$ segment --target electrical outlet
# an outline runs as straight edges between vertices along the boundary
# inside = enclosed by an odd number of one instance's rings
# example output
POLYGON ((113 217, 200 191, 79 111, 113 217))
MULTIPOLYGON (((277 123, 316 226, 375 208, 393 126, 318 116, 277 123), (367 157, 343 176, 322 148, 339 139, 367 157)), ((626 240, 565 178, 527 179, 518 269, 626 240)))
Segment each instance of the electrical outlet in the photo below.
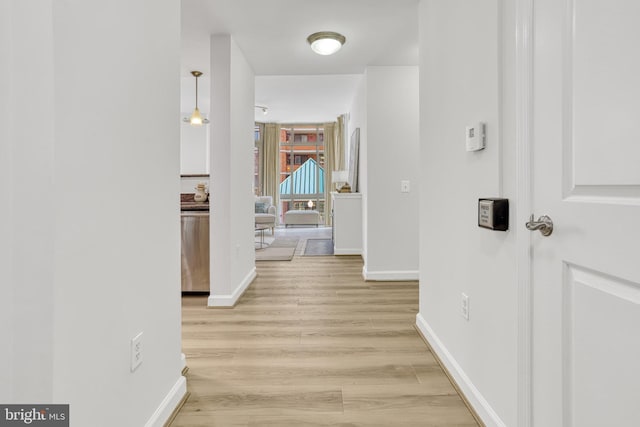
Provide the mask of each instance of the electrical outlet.
POLYGON ((139 367, 143 360, 143 349, 142 340, 143 332, 140 332, 137 336, 131 339, 131 372, 133 372, 139 367))
POLYGON ((410 181, 406 180, 402 180, 401 183, 401 192, 404 193, 409 193, 410 191, 410 181))
POLYGON ((461 297, 461 314, 463 318, 468 321, 469 319, 469 296, 462 292, 461 297))

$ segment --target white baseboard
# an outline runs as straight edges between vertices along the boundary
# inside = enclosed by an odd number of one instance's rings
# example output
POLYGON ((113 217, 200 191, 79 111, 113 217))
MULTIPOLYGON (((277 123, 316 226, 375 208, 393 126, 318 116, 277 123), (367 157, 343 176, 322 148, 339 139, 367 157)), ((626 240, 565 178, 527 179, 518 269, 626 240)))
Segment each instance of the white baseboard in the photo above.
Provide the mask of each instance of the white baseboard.
POLYGON ((334 246, 334 255, 362 255, 362 250, 357 248, 353 248, 337 249, 334 246))
POLYGON ((257 276, 255 266, 251 270, 231 295, 217 295, 211 294, 208 299, 208 306, 211 307, 227 308, 235 306, 235 305, 239 299, 256 277, 257 276))
POLYGON ((411 271, 378 271, 372 272, 368 271, 365 264, 363 268, 362 273, 364 280, 369 281, 413 281, 419 279, 419 270, 411 271))
POLYGON ((187 367, 186 356, 184 353, 181 353, 181 369, 183 372, 186 367, 187 367))
POLYGON ((169 419, 187 392, 186 379, 184 376, 180 376, 177 381, 151 417, 145 424, 145 427, 162 427, 169 419))
POLYGON ((443 344, 420 313, 416 317, 416 325, 419 330, 427 340, 432 349, 446 368, 449 373, 468 402, 487 427, 506 427, 506 425, 500 418, 473 383, 452 355, 443 344))

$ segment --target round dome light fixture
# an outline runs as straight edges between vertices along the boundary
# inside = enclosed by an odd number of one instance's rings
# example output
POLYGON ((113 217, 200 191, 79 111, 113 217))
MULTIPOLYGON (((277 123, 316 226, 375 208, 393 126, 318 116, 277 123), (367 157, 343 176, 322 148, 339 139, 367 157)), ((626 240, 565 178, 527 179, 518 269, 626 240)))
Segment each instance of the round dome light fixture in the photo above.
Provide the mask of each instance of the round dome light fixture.
POLYGON ((311 45, 311 49, 316 53, 322 55, 330 55, 336 53, 346 41, 346 37, 336 32, 322 31, 311 34, 307 39, 308 43, 311 45))

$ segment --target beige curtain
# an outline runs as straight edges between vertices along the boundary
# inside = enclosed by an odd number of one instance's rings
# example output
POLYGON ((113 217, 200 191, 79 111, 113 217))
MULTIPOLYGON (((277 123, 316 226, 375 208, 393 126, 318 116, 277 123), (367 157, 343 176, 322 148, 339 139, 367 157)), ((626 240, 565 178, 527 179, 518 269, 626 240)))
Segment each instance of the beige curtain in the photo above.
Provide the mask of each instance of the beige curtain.
POLYGON ((326 225, 331 225, 331 215, 332 209, 330 192, 335 191, 335 186, 332 181, 332 176, 334 171, 338 171, 345 170, 345 123, 346 115, 344 114, 337 118, 337 122, 324 124, 325 158, 325 221, 326 225))
POLYGON ((331 225, 331 193, 334 189, 334 185, 332 181, 332 174, 335 169, 337 153, 336 152, 336 135, 337 137, 336 128, 337 126, 335 122, 333 123, 324 123, 324 141, 325 163, 325 183, 324 187, 325 191, 325 225, 331 225))
POLYGON ((256 188, 254 188, 254 193, 257 197, 263 195, 264 181, 264 150, 265 128, 265 124, 256 122, 255 124, 259 131, 259 137, 255 144, 259 151, 259 171, 258 169, 259 177, 259 181, 256 188))
POLYGON ((264 128, 263 161, 262 169, 263 173, 263 182, 262 195, 272 196, 274 205, 279 213, 279 180, 280 176, 279 171, 279 154, 280 132, 280 124, 266 123, 264 128))
POLYGON ((334 170, 338 171, 345 170, 346 167, 345 162, 345 123, 346 115, 344 114, 337 118, 336 132, 335 164, 334 170))

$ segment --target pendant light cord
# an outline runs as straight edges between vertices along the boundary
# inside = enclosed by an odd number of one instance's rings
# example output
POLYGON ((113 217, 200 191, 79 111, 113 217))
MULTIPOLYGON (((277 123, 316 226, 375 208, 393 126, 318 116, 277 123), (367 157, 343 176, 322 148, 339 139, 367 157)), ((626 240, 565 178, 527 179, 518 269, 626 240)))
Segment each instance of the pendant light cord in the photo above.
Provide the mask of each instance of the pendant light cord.
POLYGON ((198 107, 198 76, 196 76, 196 97, 195 102, 196 100, 195 104, 197 110, 198 107))

